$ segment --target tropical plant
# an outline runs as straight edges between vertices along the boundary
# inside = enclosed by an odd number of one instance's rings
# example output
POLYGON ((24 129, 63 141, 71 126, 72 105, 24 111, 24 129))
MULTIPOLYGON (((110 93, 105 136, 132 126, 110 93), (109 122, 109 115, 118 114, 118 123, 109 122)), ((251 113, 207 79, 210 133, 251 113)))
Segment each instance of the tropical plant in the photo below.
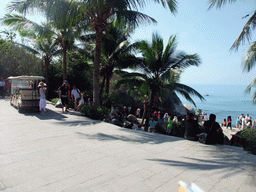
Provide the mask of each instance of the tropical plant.
MULTIPOLYGON (((111 21, 111 18, 124 19, 126 24, 132 26, 137 26, 142 23, 151 23, 156 21, 154 19, 148 16, 137 11, 137 8, 144 6, 147 1, 145 0, 83 0, 86 4, 85 15, 87 16, 88 22, 92 25, 92 29, 95 31, 96 35, 95 44, 96 44, 95 48, 94 65, 93 90, 93 100, 95 105, 99 105, 99 73, 101 61, 101 51, 103 32, 107 32, 109 26, 111 21)), ((172 13, 176 13, 176 0, 154 0, 154 2, 161 3, 164 7, 168 6, 172 13)))
POLYGON ((17 1, 13 2, 7 7, 12 11, 16 11, 20 14, 25 14, 30 13, 27 11, 32 11, 36 9, 41 12, 45 15, 47 20, 47 24, 40 25, 34 22, 29 20, 25 17, 21 15, 15 14, 6 14, 4 18, 2 19, 4 24, 12 27, 22 33, 28 36, 36 34, 36 37, 46 37, 50 36, 55 38, 55 42, 62 48, 63 70, 63 80, 67 78, 67 65, 66 61, 67 51, 70 50, 74 43, 76 35, 80 34, 83 25, 81 23, 81 15, 79 9, 79 2, 63 0, 39 0, 25 0, 23 1, 17 1))
POLYGON ((149 113, 154 105, 156 105, 155 98, 157 97, 161 98, 163 96, 169 91, 176 91, 182 94, 188 100, 195 104, 190 95, 194 95, 200 98, 201 100, 204 99, 197 91, 188 86, 178 83, 177 81, 179 78, 179 74, 178 70, 186 68, 190 66, 198 66, 200 63, 199 55, 195 54, 190 55, 181 51, 177 51, 177 41, 176 36, 170 36, 169 40, 165 48, 164 47, 163 39, 155 32, 152 36, 152 43, 143 40, 136 43, 139 52, 142 54, 141 63, 138 64, 137 68, 138 72, 123 72, 123 78, 117 83, 117 87, 124 84, 129 86, 138 88, 143 87, 148 89, 147 91, 150 95, 150 104, 149 113))
POLYGON ((0 76, 2 76, 6 78, 10 76, 27 75, 40 75, 40 74, 42 70, 42 66, 40 61, 35 55, 30 53, 26 50, 15 44, 9 41, 1 40, 0 41, 0 76))
POLYGON ((130 68, 136 65, 139 61, 135 56, 135 55, 131 53, 133 47, 134 46, 129 43, 128 39, 133 31, 133 29, 129 28, 123 23, 113 22, 110 26, 107 34, 103 36, 102 47, 102 66, 101 73, 103 77, 103 80, 101 88, 100 95, 102 95, 104 87, 105 85, 105 94, 109 94, 110 85, 110 81, 115 71, 115 70, 119 70, 124 69, 129 67, 130 68))

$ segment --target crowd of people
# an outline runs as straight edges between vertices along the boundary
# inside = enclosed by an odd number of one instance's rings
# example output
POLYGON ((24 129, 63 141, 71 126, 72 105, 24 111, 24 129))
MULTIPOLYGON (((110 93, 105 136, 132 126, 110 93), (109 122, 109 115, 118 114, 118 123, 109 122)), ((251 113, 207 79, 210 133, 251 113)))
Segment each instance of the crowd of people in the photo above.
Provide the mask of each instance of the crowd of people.
MULTIPOLYGON (((184 138, 195 141, 199 139, 202 134, 207 135, 205 143, 212 144, 218 143, 223 144, 224 137, 223 132, 223 128, 229 129, 228 128, 232 129, 232 119, 229 115, 220 125, 216 120, 216 114, 210 114, 208 119, 207 113, 204 111, 202 112, 200 108, 196 113, 190 113, 183 119, 185 128, 184 138)), ((74 103, 74 111, 81 111, 81 107, 84 105, 94 105, 89 97, 86 103, 84 97, 80 90, 74 84, 72 90, 70 90, 70 85, 66 79, 58 90, 58 96, 61 101, 62 105, 62 112, 69 112, 69 99, 74 103)), ((178 124, 178 119, 175 115, 174 117, 170 116, 166 113, 162 116, 160 111, 154 111, 151 115, 148 123, 150 132, 155 132, 157 123, 160 119, 164 122, 163 125, 166 131, 166 135, 171 135, 173 128, 178 124)), ((109 122, 112 121, 118 122, 121 127, 127 119, 128 115, 133 115, 131 106, 127 107, 123 106, 122 110, 117 107, 112 106, 110 114, 105 120, 109 122)), ((246 128, 256 128, 256 120, 252 121, 252 118, 248 115, 241 114, 241 116, 237 118, 235 122, 236 128, 243 130, 246 128)), ((38 84, 39 95, 40 93, 40 99, 39 108, 42 115, 45 115, 46 107, 46 85, 43 81, 38 84)), ((141 118, 141 110, 142 109, 138 108, 133 110, 135 118, 141 118)), ((0 91, 7 90, 5 81, 1 78, 0 85, 0 91)), ((143 126, 143 116, 141 124, 139 123, 140 126, 143 126)), ((128 126, 133 126, 133 123, 128 126)))
POLYGON ((69 100, 71 100, 74 104, 74 110, 77 111, 81 111, 81 107, 84 105, 93 105, 93 103, 89 97, 87 100, 87 102, 85 102, 83 93, 75 86, 77 85, 73 85, 72 90, 70 90, 70 85, 68 81, 66 79, 61 86, 60 86, 58 90, 59 98, 61 100, 62 106, 62 112, 69 112, 69 100))
MULTIPOLYGON (((235 128, 238 128, 240 130, 244 130, 246 128, 254 128, 255 130, 256 126, 256 118, 253 122, 252 119, 249 115, 248 113, 246 116, 244 114, 240 114, 242 115, 238 117, 237 118, 235 122, 235 128)), ((225 118, 221 124, 222 127, 224 127, 232 129, 232 120, 231 116, 228 116, 227 121, 225 118)))

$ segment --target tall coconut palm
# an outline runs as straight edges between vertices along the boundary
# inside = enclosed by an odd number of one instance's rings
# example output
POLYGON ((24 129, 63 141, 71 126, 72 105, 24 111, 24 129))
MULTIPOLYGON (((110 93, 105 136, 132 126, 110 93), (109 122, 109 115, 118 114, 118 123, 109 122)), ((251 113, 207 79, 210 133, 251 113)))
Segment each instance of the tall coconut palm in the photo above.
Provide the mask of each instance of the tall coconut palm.
MULTIPOLYGON (((144 6, 147 1, 145 0, 83 0, 86 4, 86 8, 85 13, 88 19, 92 26, 92 29, 96 31, 96 36, 95 45, 96 43, 94 61, 93 94, 93 100, 95 105, 99 105, 99 72, 101 61, 101 49, 103 32, 107 31, 110 24, 111 18, 124 19, 127 25, 137 26, 143 22, 151 23, 156 21, 154 19, 148 16, 137 11, 137 8, 144 6)), ((177 6, 176 0, 154 0, 154 2, 161 3, 165 8, 167 5, 173 14, 176 10, 176 4, 177 6)))
MULTIPOLYGON (((138 12, 137 9, 138 7, 142 7, 149 1, 145 0, 84 0, 84 6, 83 6, 86 17, 85 21, 91 24, 93 29, 96 33, 96 41, 94 61, 93 91, 93 100, 95 105, 99 105, 99 72, 101 60, 101 47, 103 32, 106 32, 108 28, 110 19, 114 17, 120 19, 125 19, 126 24, 136 26, 144 22, 150 23, 155 21, 154 19, 144 14, 138 12)), ((41 10, 47 10, 47 15, 51 15, 53 12, 62 11, 56 8, 59 3, 65 0, 25 0, 21 2, 13 2, 9 9, 21 10, 24 14, 30 7, 37 7, 41 10)), ((169 6, 170 12, 175 13, 176 11, 177 4, 176 0, 153 0, 153 2, 160 3, 165 7, 169 6)))
POLYGON ((9 10, 13 10, 18 12, 21 14, 25 14, 29 13, 35 9, 43 13, 47 20, 47 27, 38 24, 27 19, 22 15, 7 14, 3 19, 4 23, 10 26, 14 26, 14 29, 20 30, 20 29, 29 31, 31 29, 39 35, 47 35, 47 33, 54 34, 55 36, 55 42, 59 44, 62 49, 63 53, 63 61, 62 59, 63 67, 63 80, 67 78, 67 65, 66 60, 67 52, 72 46, 74 44, 76 35, 80 33, 81 25, 81 15, 79 9, 79 3, 77 2, 65 0, 26 0, 20 1, 13 2, 8 6, 9 10))
MULTIPOLYGON (((181 84, 177 82, 177 73, 172 70, 179 70, 184 69, 190 66, 198 66, 200 63, 200 57, 196 54, 189 55, 181 51, 177 51, 177 41, 176 36, 171 36, 165 48, 164 47, 163 39, 155 32, 152 36, 152 43, 143 40, 136 43, 138 49, 142 55, 141 62, 137 67, 138 72, 133 72, 131 73, 125 72, 124 78, 118 82, 117 86, 123 84, 130 85, 138 87, 144 86, 148 87, 150 95, 150 106, 149 110, 150 112, 155 103, 154 98, 164 96, 164 92, 169 91, 176 91, 182 94, 186 99, 190 101, 195 105, 190 95, 194 95, 200 98, 201 100, 204 99, 197 91, 193 89, 188 86, 181 84)), ((147 127, 148 117, 147 115, 146 127, 147 127)))
POLYGON ((137 62, 138 64, 138 60, 135 55, 131 53, 133 49, 133 45, 129 43, 128 39, 133 31, 133 29, 128 27, 123 23, 113 22, 110 26, 108 30, 108 33, 103 36, 102 47, 102 71, 103 81, 101 90, 100 94, 101 93, 102 95, 104 86, 105 86, 105 90, 106 94, 109 94, 110 82, 111 78, 116 70, 124 69, 136 65, 137 62))
MULTIPOLYGON (((45 80, 48 87, 49 83, 49 67, 53 58, 54 57, 61 54, 61 50, 59 48, 58 50, 58 45, 50 38, 39 38, 35 40, 35 42, 32 47, 22 44, 18 44, 23 47, 32 53, 36 55, 39 55, 44 63, 45 75, 45 80)), ((48 92, 46 94, 48 97, 48 92)))

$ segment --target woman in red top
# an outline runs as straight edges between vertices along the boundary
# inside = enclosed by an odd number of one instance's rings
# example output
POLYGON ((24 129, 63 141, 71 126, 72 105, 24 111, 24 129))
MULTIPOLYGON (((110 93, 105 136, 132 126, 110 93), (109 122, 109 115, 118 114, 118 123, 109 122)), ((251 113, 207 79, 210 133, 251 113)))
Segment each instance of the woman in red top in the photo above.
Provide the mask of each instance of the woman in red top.
POLYGON ((227 123, 227 129, 229 126, 232 131, 232 127, 231 123, 232 125, 232 120, 231 116, 228 116, 227 121, 228 125, 227 123))

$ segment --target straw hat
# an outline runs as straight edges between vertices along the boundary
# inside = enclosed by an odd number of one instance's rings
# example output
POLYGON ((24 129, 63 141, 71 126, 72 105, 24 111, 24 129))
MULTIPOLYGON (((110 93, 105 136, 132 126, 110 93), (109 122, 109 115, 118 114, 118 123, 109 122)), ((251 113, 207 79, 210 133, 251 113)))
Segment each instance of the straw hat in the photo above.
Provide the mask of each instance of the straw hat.
POLYGON ((47 85, 43 82, 39 82, 38 88, 39 87, 45 86, 47 85))

